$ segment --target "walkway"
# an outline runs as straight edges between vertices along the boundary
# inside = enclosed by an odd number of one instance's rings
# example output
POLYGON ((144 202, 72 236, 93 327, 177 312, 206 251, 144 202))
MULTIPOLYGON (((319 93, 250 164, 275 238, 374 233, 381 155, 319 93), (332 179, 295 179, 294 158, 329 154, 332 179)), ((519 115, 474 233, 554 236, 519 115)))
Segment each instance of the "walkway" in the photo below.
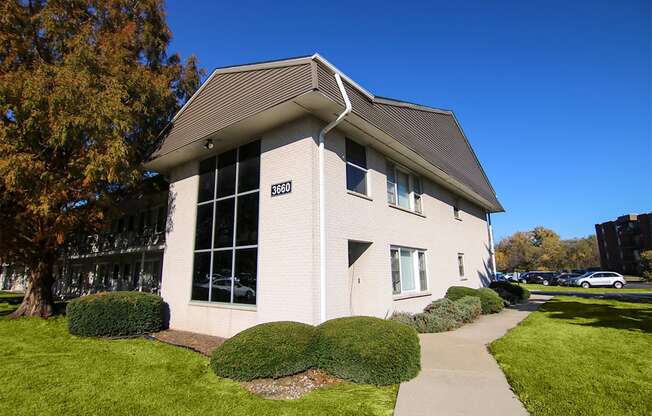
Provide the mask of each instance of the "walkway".
POLYGON ((487 349, 486 345, 501 337, 552 296, 533 295, 528 304, 505 310, 499 314, 482 316, 479 320, 454 331, 434 334, 420 334, 422 370, 416 378, 400 385, 394 416, 442 415, 451 416, 461 415, 466 416, 480 415, 484 416, 503 415, 515 416, 528 414, 521 403, 511 390, 504 375, 487 349))

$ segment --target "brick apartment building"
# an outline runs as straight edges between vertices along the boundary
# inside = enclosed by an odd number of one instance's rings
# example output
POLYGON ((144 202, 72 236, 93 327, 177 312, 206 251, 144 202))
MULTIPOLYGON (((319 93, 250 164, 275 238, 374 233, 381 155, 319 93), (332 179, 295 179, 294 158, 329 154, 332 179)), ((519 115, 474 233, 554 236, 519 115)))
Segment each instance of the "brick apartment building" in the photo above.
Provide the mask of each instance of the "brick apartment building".
POLYGON ((595 225, 601 261, 602 269, 628 274, 640 275, 640 255, 643 251, 652 250, 652 212, 642 214, 630 214, 619 217, 615 220, 595 225))

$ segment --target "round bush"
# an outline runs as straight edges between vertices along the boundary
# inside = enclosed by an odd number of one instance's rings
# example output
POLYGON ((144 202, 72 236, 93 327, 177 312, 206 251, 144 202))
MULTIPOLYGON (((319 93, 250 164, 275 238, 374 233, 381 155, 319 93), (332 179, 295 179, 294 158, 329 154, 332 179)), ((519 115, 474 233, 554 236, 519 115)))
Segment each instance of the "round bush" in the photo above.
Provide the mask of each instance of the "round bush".
POLYGON ((497 292, 499 296, 511 304, 515 304, 522 303, 528 300, 530 296, 530 292, 525 288, 519 285, 510 282, 504 281, 495 281, 490 284, 490 288, 497 292))
POLYGON ((138 292, 102 292, 74 299, 67 304, 66 310, 69 332, 74 335, 94 337, 110 337, 140 335, 161 330, 164 326, 165 304, 161 297, 153 294, 138 292))
POLYGON ((218 376, 242 381, 246 381, 258 378, 276 378, 298 373, 316 366, 317 362, 315 353, 319 334, 314 326, 296 322, 272 322, 257 325, 241 332, 226 341, 212 352, 211 367, 218 376))
POLYGON ((482 314, 487 314, 499 312, 504 308, 504 303, 501 297, 493 290, 486 288, 475 289, 461 286, 451 286, 446 293, 446 298, 456 301, 466 296, 472 296, 480 298, 481 304, 482 314))
POLYGON ((459 310, 459 315, 462 322, 469 323, 475 321, 482 314, 481 299, 473 296, 465 296, 454 302, 459 310))
POLYGON ((504 309, 504 302, 502 298, 496 292, 491 289, 487 288, 481 288, 477 290, 480 295, 482 314, 490 314, 499 312, 504 309))
POLYGON ((360 316, 334 319, 326 322, 316 328, 320 331, 319 352, 319 367, 338 377, 360 383, 383 385, 397 384, 415 377, 420 369, 420 348, 418 336, 414 329, 399 322, 371 317, 360 316))

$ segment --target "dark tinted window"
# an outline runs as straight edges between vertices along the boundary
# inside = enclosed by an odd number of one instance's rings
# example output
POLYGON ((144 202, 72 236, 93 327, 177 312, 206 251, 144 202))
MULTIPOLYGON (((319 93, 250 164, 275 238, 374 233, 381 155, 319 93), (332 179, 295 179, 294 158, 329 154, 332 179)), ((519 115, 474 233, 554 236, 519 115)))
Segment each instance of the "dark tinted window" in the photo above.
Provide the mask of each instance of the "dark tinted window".
POLYGON ((194 257, 193 278, 191 300, 198 300, 207 301, 210 281, 210 252, 204 252, 200 253, 196 253, 194 257))
POLYGON ((235 198, 230 198, 223 200, 216 202, 215 229, 215 239, 214 244, 215 248, 228 247, 233 245, 234 210, 235 202, 235 198))
POLYGON ((346 161, 353 163, 357 165, 366 169, 366 154, 364 146, 362 146, 349 139, 346 139, 346 161))
POLYGON ((198 202, 204 202, 202 201, 212 200, 214 197, 214 191, 215 165, 216 161, 214 157, 209 159, 205 160, 200 163, 199 176, 199 183, 198 202))
POLYGON ((218 159, 217 193, 218 198, 235 194, 236 155, 238 150, 234 149, 234 150, 226 152, 220 155, 218 159))
POLYGON ((347 189, 361 194, 366 194, 366 172, 363 171, 353 166, 347 164, 346 178, 347 180, 347 189))
POLYGON ((240 193, 260 188, 259 187, 260 167, 260 141, 256 141, 240 148, 238 174, 238 192, 240 193))
POLYGON ((232 259, 232 250, 225 250, 223 251, 215 251, 213 261, 213 275, 211 300, 215 302, 231 302, 231 281, 232 259))
POLYGON ((251 304, 256 304, 256 298, 257 264, 257 248, 241 249, 236 250, 235 266, 234 299, 234 303, 251 304))
POLYGON ((238 208, 236 236, 236 246, 254 245, 257 244, 258 236, 258 203, 259 197, 258 193, 254 193, 241 196, 238 197, 238 208))
POLYGON ((195 247, 196 250, 211 249, 212 226, 213 214, 213 203, 197 206, 196 238, 195 247))

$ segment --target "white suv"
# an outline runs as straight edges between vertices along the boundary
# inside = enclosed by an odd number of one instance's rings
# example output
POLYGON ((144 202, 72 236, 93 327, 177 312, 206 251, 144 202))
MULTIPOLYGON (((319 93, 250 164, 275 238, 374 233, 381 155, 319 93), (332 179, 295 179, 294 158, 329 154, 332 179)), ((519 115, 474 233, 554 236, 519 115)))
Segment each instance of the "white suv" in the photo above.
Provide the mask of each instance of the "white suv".
POLYGON ((613 287, 618 289, 623 288, 626 284, 624 277, 620 274, 615 272, 601 271, 597 271, 595 272, 590 272, 578 277, 571 279, 569 283, 570 286, 580 286, 583 288, 588 288, 598 286, 606 286, 613 287))

